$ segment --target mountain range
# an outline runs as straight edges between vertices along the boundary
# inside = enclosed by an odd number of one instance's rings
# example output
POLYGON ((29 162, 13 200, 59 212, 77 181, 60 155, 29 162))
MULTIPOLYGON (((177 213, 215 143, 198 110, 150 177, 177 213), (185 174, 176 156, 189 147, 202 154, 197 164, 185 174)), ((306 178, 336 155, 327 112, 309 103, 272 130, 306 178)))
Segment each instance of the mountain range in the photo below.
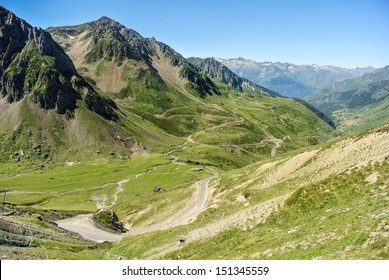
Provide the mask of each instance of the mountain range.
MULTIPOLYGON (((144 38, 134 30, 128 29, 119 23, 111 19, 104 17, 96 21, 76 26, 48 28, 53 37, 66 51, 75 63, 77 68, 98 90, 116 98, 117 102, 124 104, 135 113, 140 115, 154 124, 161 127, 167 132, 180 136, 190 133, 198 126, 207 126, 208 120, 202 119, 202 113, 193 120, 193 110, 211 112, 214 116, 214 121, 218 118, 232 117, 230 110, 224 106, 213 104, 212 98, 220 97, 221 102, 228 100, 226 96, 228 91, 237 90, 241 93, 247 93, 242 97, 247 98, 249 94, 269 100, 261 102, 276 102, 280 96, 275 93, 237 76, 226 68, 222 69, 224 78, 215 74, 210 68, 205 70, 192 59, 186 59, 167 45, 152 38, 144 38), (227 84, 229 88, 220 87, 221 84, 227 84), (184 107, 192 107, 189 111, 184 107), (180 118, 175 118, 176 113, 180 118)), ((252 130, 246 132, 253 134, 252 130)))
MULTIPOLYGON (((33 27, 7 10, 2 8, 3 31, 1 60, 2 72, 1 80, 2 110, 0 116, 3 144, 9 148, 1 154, 3 159, 12 159, 21 151, 29 156, 63 159, 81 158, 87 155, 98 158, 112 154, 121 157, 126 157, 135 152, 165 152, 190 136, 193 141, 209 145, 220 154, 227 156, 233 161, 231 166, 241 166, 252 162, 270 152, 270 148, 262 149, 263 140, 290 137, 289 143, 284 145, 285 151, 306 145, 306 139, 300 137, 308 134, 307 129, 312 129, 317 138, 311 139, 311 143, 325 140, 333 128, 321 120, 329 121, 311 107, 279 95, 244 79, 223 67, 224 78, 215 74, 211 68, 202 70, 167 45, 152 38, 145 38, 138 33, 107 17, 77 26, 51 27, 46 30, 33 27), (232 146, 239 156, 234 156, 224 148, 232 146), (69 150, 78 150, 78 153, 63 153, 69 150), (102 119, 90 113, 97 113, 102 119), (44 110, 38 110, 35 104, 44 110)), ((208 151, 206 158, 211 159, 215 153, 208 151)), ((15 160, 27 160, 19 155, 15 160)))
POLYGON ((222 63, 235 73, 250 80, 251 81, 263 86, 288 97, 296 97, 301 98, 314 91, 325 87, 333 83, 347 79, 356 78, 375 69, 371 67, 349 69, 333 66, 305 65, 297 65, 289 63, 271 62, 257 62, 242 58, 225 59, 219 58, 214 58, 218 61, 222 63))
MULTIPOLYGON (((195 57, 191 57, 187 60, 195 65, 202 71, 206 73, 212 77, 217 79, 226 84, 239 91, 248 93, 253 92, 260 92, 263 94, 269 94, 274 97, 283 97, 275 92, 273 92, 254 83, 245 78, 239 76, 235 74, 220 62, 213 58, 206 58, 204 59, 195 57)), ((332 119, 322 112, 307 102, 301 99, 293 98, 298 102, 302 104, 331 126, 335 128, 336 126, 332 119)))
POLYGON ((135 31, 127 28, 117 22, 107 17, 103 17, 96 21, 76 26, 51 28, 47 29, 52 35, 55 40, 64 48, 75 63, 76 67, 86 76, 91 79, 96 83, 97 88, 105 92, 118 92, 122 90, 126 90, 127 84, 124 80, 144 80, 149 79, 148 84, 149 88, 158 87, 164 77, 167 83, 173 83, 173 78, 178 79, 186 79, 194 85, 195 84, 200 96, 219 94, 213 83, 206 77, 201 75, 180 55, 168 46, 152 38, 145 38, 135 31), (165 65, 175 69, 178 73, 174 73, 174 77, 165 69, 165 65), (160 63, 156 63, 157 59, 160 63))

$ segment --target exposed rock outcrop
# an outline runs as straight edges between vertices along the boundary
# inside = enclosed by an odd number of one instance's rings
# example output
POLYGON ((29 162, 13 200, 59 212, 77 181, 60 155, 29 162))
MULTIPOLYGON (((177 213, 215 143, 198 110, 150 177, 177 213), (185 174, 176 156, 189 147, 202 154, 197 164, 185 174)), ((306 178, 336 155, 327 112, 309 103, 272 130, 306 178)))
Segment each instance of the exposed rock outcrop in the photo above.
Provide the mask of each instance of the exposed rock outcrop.
POLYGON ((93 215, 92 220, 95 226, 100 229, 111 232, 116 233, 122 233, 127 232, 127 230, 119 220, 119 219, 115 212, 111 210, 104 210, 102 209, 93 215))

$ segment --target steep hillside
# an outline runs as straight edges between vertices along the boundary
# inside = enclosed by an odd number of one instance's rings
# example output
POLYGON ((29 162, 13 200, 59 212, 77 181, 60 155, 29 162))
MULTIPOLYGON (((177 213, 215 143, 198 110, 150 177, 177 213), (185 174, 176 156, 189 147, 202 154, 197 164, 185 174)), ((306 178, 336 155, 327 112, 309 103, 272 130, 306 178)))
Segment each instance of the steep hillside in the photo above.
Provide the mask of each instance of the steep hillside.
POLYGON ((134 136, 152 151, 166 150, 171 144, 177 144, 175 137, 183 137, 194 131, 217 124, 233 116, 221 107, 204 101, 205 96, 220 95, 220 91, 209 77, 200 73, 196 67, 189 63, 179 54, 168 46, 152 38, 144 38, 136 32, 107 17, 104 17, 96 21, 76 26, 48 28, 52 35, 65 49, 74 62, 77 68, 95 87, 99 91, 104 92, 106 96, 114 98, 122 113, 119 123, 124 127, 129 134, 134 136), (212 120, 208 118, 209 114, 215 116, 212 120), (161 129, 166 136, 161 136, 161 129), (144 124, 138 121, 144 119, 144 124))
POLYGON ((356 79, 351 79, 336 83, 325 89, 313 93, 305 97, 304 99, 332 117, 336 120, 338 124, 344 128, 352 130, 375 126, 383 123, 389 120, 389 66, 383 68, 364 75, 356 79))
MULTIPOLYGON (((387 259, 389 255, 388 240, 388 205, 389 127, 386 125, 371 131, 341 139, 328 144, 279 156, 222 174, 209 187, 207 205, 192 222, 165 228, 177 214, 177 209, 187 209, 196 199, 197 192, 192 193, 191 177, 205 178, 206 172, 173 162, 169 164, 161 157, 140 157, 130 162, 113 162, 103 165, 84 163, 39 174, 18 174, 18 179, 3 177, 0 181, 10 186, 7 200, 33 206, 15 206, 7 204, 0 207, 1 227, 8 246, 0 246, 1 255, 6 258, 121 259, 359 259, 387 259), (130 232, 115 236, 116 242, 103 244, 91 243, 71 233, 59 229, 51 221, 92 212, 96 205, 110 205, 130 232), (41 181, 50 179, 53 183, 49 191, 43 192, 41 181), (153 184, 155 179, 164 190, 157 192, 153 184), (178 175, 175 182, 171 182, 171 172, 178 175), (15 227, 25 228, 22 232, 15 231, 15 227), (98 179, 105 184, 96 185, 98 179), (95 176, 84 176, 85 172, 95 176), (24 182, 31 182, 27 188, 24 182), (50 246, 54 239, 56 246, 50 246), (184 184, 186 188, 177 186, 184 184)), ((85 222, 87 215, 81 215, 74 218, 85 222)), ((90 227, 91 232, 98 231, 90 227)))
POLYGON ((114 121, 118 119, 118 108, 113 101, 98 94, 78 73, 71 60, 62 49, 51 37, 49 33, 41 29, 33 27, 4 8, 0 7, 0 64, 0 132, 2 148, 0 152, 0 157, 3 161, 8 160, 20 162, 26 166, 30 164, 34 165, 34 159, 41 159, 47 162, 55 158, 64 160, 89 155, 93 158, 97 151, 102 150, 105 155, 110 154, 108 147, 122 152, 126 157, 130 153, 129 148, 131 144, 124 145, 115 139, 121 130, 112 126, 109 121, 114 121), (69 151, 81 151, 75 153, 69 151))
POLYGON ((76 100, 81 98, 85 101, 85 105, 90 109, 109 119, 115 118, 114 105, 101 97, 93 90, 77 72, 72 62, 61 48, 51 37, 49 33, 41 29, 33 27, 4 8, 0 7, 0 20, 1 24, 0 31, 2 35, 0 45, 0 91, 1 97, 5 98, 8 102, 16 102, 22 100, 25 95, 29 94, 31 101, 38 104, 41 108, 48 109, 54 109, 58 114, 63 114, 68 110, 73 111, 76 106, 76 100))
POLYGON ((237 74, 250 80, 260 85, 280 93, 285 96, 301 98, 314 90, 325 87, 335 82, 358 77, 375 69, 368 67, 364 68, 348 69, 331 66, 305 65, 296 65, 288 63, 257 62, 241 58, 235 59, 225 59, 217 58, 215 59, 227 66, 231 70, 237 74))

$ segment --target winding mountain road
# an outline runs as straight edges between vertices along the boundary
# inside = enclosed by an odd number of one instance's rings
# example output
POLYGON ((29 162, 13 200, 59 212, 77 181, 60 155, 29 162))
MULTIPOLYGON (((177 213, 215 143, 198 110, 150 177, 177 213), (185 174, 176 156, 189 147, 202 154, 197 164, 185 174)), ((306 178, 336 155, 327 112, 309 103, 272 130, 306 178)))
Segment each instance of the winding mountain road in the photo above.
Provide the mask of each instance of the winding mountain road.
POLYGON ((181 217, 176 218, 175 220, 168 224, 164 227, 161 229, 167 229, 178 226, 183 225, 189 224, 190 223, 197 218, 197 216, 205 207, 207 202, 208 196, 208 188, 209 184, 212 180, 217 178, 219 175, 216 171, 212 169, 213 175, 214 176, 209 177, 198 182, 197 182, 199 194, 195 205, 191 208, 185 213, 182 214, 181 217))
POLYGON ((280 147, 281 147, 281 145, 284 141, 281 139, 274 139, 275 146, 276 147, 272 148, 271 153, 271 157, 274 157, 276 154, 277 149, 280 147))
POLYGON ((138 228, 130 228, 129 231, 124 234, 117 234, 105 231, 95 227, 92 221, 92 214, 82 215, 67 219, 56 221, 57 225, 65 229, 79 234, 85 238, 101 243, 102 242, 108 241, 112 242, 121 240, 124 236, 137 235, 162 230, 166 230, 175 227, 188 224, 194 221, 199 213, 205 208, 208 196, 208 186, 211 181, 219 176, 218 172, 212 169, 211 170, 213 175, 196 183, 196 186, 198 193, 197 199, 193 207, 187 209, 163 222, 146 227, 138 228))

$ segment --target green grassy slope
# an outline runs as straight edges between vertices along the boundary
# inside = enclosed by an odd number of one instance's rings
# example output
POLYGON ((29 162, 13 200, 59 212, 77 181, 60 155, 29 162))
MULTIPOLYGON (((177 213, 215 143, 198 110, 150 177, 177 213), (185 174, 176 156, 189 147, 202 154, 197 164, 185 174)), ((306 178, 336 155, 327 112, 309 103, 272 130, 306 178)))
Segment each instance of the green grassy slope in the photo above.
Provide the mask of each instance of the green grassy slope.
POLYGON ((42 110, 37 105, 30 101, 29 95, 17 104, 3 104, 3 109, 0 114, 1 133, 2 150, 0 150, 0 156, 3 161, 17 162, 21 165, 30 165, 61 162, 81 160, 88 156, 89 159, 107 157, 109 158, 114 155, 126 157, 131 155, 130 146, 117 139, 117 135, 123 135, 120 129, 112 122, 106 120, 94 113, 86 109, 82 102, 78 102, 78 108, 70 115, 59 115, 51 110, 42 110))
POLYGON ((387 228, 389 222, 387 213, 388 203, 387 187, 389 182, 388 171, 388 125, 378 130, 351 137, 325 146, 314 151, 279 157, 275 160, 262 162, 229 172, 223 176, 215 187, 214 202, 202 218, 220 226, 217 222, 237 212, 242 213, 240 217, 247 220, 242 223, 231 218, 231 225, 222 231, 216 231, 207 238, 192 238, 197 234, 203 233, 213 228, 208 226, 201 230, 186 232, 190 244, 164 256, 165 258, 182 259, 312 259, 387 259, 389 254, 387 228), (280 198, 265 215, 265 219, 259 214, 269 208, 268 202, 280 198))
POLYGON ((198 259, 233 259, 237 258, 242 259, 387 259, 389 255, 388 238, 387 233, 388 217, 384 209, 388 208, 387 195, 384 188, 388 183, 388 160, 383 163, 346 174, 338 175, 300 189, 293 194, 285 203, 281 210, 267 219, 264 223, 243 231, 238 228, 228 230, 210 239, 193 243, 183 249, 168 255, 167 258, 198 259), (373 184, 363 181, 370 175, 377 172, 380 180, 373 184))
POLYGON ((211 259, 387 259, 389 250, 387 231, 388 219, 387 212, 388 160, 389 152, 386 148, 389 142, 388 124, 376 130, 342 139, 328 144, 283 155, 224 173, 211 187, 212 195, 207 208, 194 223, 164 231, 125 238, 120 242, 114 243, 110 252, 116 256, 128 258, 211 259), (182 236, 186 241, 182 243, 177 242, 182 236))

